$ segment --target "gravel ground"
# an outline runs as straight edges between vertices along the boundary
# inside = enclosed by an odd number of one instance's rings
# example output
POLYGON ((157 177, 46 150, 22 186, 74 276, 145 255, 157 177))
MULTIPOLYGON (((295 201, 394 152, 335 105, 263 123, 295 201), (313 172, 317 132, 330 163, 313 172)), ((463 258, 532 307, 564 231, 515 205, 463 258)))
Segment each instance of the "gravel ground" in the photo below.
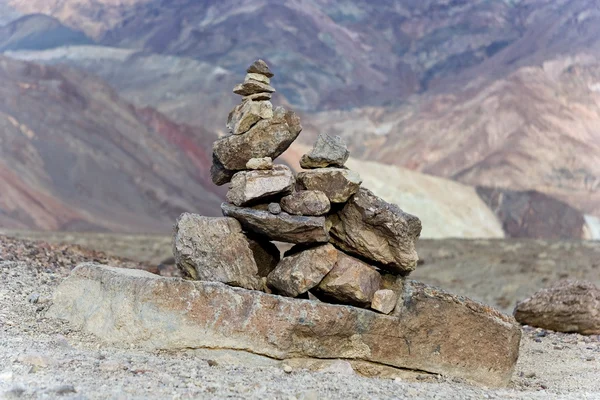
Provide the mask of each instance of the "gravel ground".
MULTIPOLYGON (((52 252, 56 249, 51 246, 41 253, 27 248, 32 242, 10 241, 0 236, 0 396, 7 398, 123 399, 138 398, 241 398, 280 399, 486 399, 512 398, 525 399, 600 399, 600 337, 560 334, 525 327, 520 357, 513 380, 508 388, 495 389, 473 386, 441 377, 432 376, 423 380, 366 378, 344 371, 338 373, 286 368, 286 363, 244 353, 222 352, 211 350, 176 352, 149 352, 136 347, 107 345, 92 336, 73 329, 64 322, 44 317, 54 289, 66 276, 71 267, 86 258, 86 250, 61 247, 60 255, 52 252)), ((93 258, 101 262, 106 256, 94 251, 93 258)), ((127 261, 113 259, 113 264, 123 262, 127 261)))

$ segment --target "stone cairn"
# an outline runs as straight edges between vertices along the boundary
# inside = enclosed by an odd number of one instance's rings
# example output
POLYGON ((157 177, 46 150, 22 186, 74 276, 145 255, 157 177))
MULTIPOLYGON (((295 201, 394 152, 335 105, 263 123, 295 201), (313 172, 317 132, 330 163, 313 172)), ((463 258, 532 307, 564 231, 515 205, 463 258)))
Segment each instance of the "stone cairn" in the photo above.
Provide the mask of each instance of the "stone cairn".
POLYGON ((224 218, 212 218, 186 213, 180 216, 175 226, 174 255, 178 266, 188 279, 222 282, 229 285, 287 296, 368 308, 387 314, 393 311, 398 299, 398 283, 416 267, 418 258, 414 243, 420 237, 421 223, 419 219, 384 201, 365 188, 358 174, 343 166, 350 155, 341 138, 319 134, 313 149, 301 158, 300 165, 305 170, 295 176, 288 166, 273 163, 292 143, 302 130, 299 119, 294 112, 278 107, 274 109, 270 100, 274 90, 270 81, 274 75, 264 61, 258 60, 248 68, 245 80, 232 91, 244 98, 230 113, 226 124, 229 135, 216 141, 213 147, 212 180, 217 185, 230 184, 226 202, 221 205, 224 218), (282 258, 273 241, 294 244, 282 258))

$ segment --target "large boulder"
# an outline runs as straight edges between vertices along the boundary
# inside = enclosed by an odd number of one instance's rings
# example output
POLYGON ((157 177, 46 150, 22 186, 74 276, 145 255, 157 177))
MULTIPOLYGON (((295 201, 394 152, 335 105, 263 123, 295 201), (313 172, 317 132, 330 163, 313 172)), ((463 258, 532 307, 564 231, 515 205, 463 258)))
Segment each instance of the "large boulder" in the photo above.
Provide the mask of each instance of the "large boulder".
POLYGON ((276 215, 271 213, 267 210, 248 208, 242 208, 224 202, 221 206, 224 215, 238 220, 246 230, 265 236, 272 240, 293 243, 325 243, 329 241, 328 227, 325 217, 292 216, 286 213, 281 213, 276 215))
POLYGON ((395 310, 387 316, 366 309, 295 299, 232 287, 217 282, 189 281, 176 278, 166 278, 143 271, 106 267, 93 264, 84 264, 75 268, 71 274, 57 289, 47 316, 67 320, 75 327, 91 333, 108 342, 137 345, 145 348, 170 350, 204 348, 238 349, 279 359, 302 357, 329 359, 363 360, 381 365, 422 371, 469 380, 492 386, 504 385, 509 382, 518 356, 521 331, 514 319, 473 301, 448 294, 416 282, 406 281, 395 310))
POLYGON ((307 249, 283 258, 276 267, 269 275, 267 281, 268 286, 274 289, 279 293, 291 297, 295 297, 308 291, 319 284, 326 275, 331 271, 338 259, 338 251, 330 244, 326 244, 307 249))
POLYGON ((282 165, 276 165, 270 170, 254 170, 237 172, 232 178, 230 184, 230 188, 226 196, 227 200, 235 205, 240 206, 278 195, 282 196, 292 192, 295 186, 295 179, 293 174, 289 167, 282 165))
POLYGON ((350 154, 346 146, 341 137, 337 136, 333 137, 326 134, 319 134, 315 144, 311 151, 301 157, 300 164, 301 167, 306 169, 330 167, 343 167, 350 154))
POLYGON ((335 266, 332 269, 324 278, 317 287, 318 291, 336 302, 365 306, 370 305, 376 291, 380 289, 382 284, 382 280, 381 276, 377 270, 363 262, 347 255, 341 252, 339 252, 335 266))
POLYGON ((283 197, 280 202, 281 208, 287 213, 295 215, 318 216, 327 214, 329 212, 331 207, 330 202, 326 194, 320 191, 312 190, 302 190, 293 193, 290 195, 283 197))
POLYGON ((190 279, 220 282, 249 289, 262 289, 262 284, 258 276, 258 269, 247 237, 243 234, 241 224, 233 218, 212 218, 184 212, 177 220, 174 228, 173 253, 177 265, 184 275, 190 279))
POLYGON ((361 178, 356 172, 342 168, 319 168, 300 172, 297 177, 298 183, 302 188, 309 190, 317 190, 325 193, 331 203, 344 203, 353 195, 357 192, 362 182, 361 178))
POLYGON ((521 323, 528 325, 561 332, 575 332, 586 335, 593 335, 600 334, 600 289, 590 282, 574 281, 562 281, 553 287, 541 290, 529 298, 517 304, 514 313, 515 318, 521 323))
POLYGON ((338 213, 330 217, 331 229, 330 228, 331 242, 338 247, 347 252, 372 261, 380 267, 393 273, 406 275, 415 269, 418 259, 415 244, 420 235, 421 229, 421 222, 417 217, 404 212, 396 205, 387 203, 365 188, 361 188, 338 213))

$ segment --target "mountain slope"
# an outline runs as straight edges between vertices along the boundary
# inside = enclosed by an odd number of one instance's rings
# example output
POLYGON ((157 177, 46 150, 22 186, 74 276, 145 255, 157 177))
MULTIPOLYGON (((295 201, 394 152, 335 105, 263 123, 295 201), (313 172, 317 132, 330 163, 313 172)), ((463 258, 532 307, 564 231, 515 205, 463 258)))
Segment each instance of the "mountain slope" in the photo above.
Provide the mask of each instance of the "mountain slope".
POLYGON ((96 230, 162 232, 168 231, 175 217, 183 211, 195 210, 211 216, 219 213, 220 193, 214 191, 209 176, 210 158, 205 149, 213 136, 198 129, 175 124, 152 109, 139 110, 124 101, 102 81, 82 72, 65 68, 47 67, 0 57, 0 183, 0 222, 4 227, 31 228, 54 230, 96 230))

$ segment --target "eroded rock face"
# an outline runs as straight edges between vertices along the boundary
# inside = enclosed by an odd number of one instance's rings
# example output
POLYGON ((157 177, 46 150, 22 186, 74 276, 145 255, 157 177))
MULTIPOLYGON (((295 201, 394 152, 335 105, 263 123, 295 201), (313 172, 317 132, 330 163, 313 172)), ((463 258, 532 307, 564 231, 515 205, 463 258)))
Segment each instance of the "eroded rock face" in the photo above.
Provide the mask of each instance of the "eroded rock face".
POLYGON ((173 252, 177 265, 184 275, 195 280, 215 281, 250 289, 261 289, 262 285, 258 277, 258 269, 248 240, 243 233, 240 223, 232 218, 212 218, 184 212, 177 220, 174 229, 173 252))
POLYGON ((261 170, 241 171, 235 174, 231 180, 230 188, 226 196, 228 201, 238 206, 241 206, 262 199, 271 197, 278 194, 283 195, 291 193, 295 185, 295 181, 293 173, 287 166, 281 165, 276 165, 270 170, 261 170))
POLYGON ((300 166, 306 169, 330 167, 343 167, 350 154, 342 138, 338 136, 333 137, 326 134, 319 134, 319 135, 313 148, 310 152, 302 156, 300 162, 300 166))
POLYGON ((383 315, 366 309, 289 298, 231 287, 216 282, 190 281, 174 278, 165 278, 142 271, 121 269, 82 263, 57 289, 48 316, 68 320, 76 327, 92 333, 109 342, 130 343, 148 348, 169 350, 199 348, 241 349, 279 359, 302 357, 333 359, 361 360, 399 368, 420 370, 469 380, 492 386, 508 384, 517 359, 521 332, 514 319, 473 301, 451 295, 413 281, 406 281, 395 310, 391 315, 383 315))
POLYGON ((277 266, 269 275, 267 281, 268 286, 276 290, 276 292, 290 297, 295 297, 308 291, 319 284, 326 275, 331 271, 338 259, 338 251, 330 244, 327 244, 307 249, 283 258, 277 266))
POLYGON ((307 190, 316 190, 325 193, 331 203, 344 203, 353 195, 357 192, 362 182, 361 178, 357 173, 347 169, 339 168, 319 168, 298 173, 297 179, 300 186, 307 190))
POLYGON ((600 334, 600 289, 592 283, 579 281, 562 281, 553 287, 539 291, 529 298, 517 304, 514 313, 515 317, 520 323, 560 332, 575 332, 586 335, 600 334))
POLYGON ((290 195, 283 197, 280 202, 282 209, 286 212, 293 215, 318 216, 327 214, 330 210, 331 207, 330 202, 326 194, 320 191, 312 190, 305 190, 301 191, 295 192, 290 195))
POLYGON ((404 212, 396 205, 387 203, 365 188, 361 188, 337 214, 330 218, 332 225, 330 231, 332 243, 344 251, 372 261, 382 268, 393 273, 406 275, 415 269, 418 259, 415 243, 421 233, 421 222, 417 217, 404 212))
POLYGON ((375 269, 361 261, 347 255, 341 252, 338 252, 337 262, 333 268, 318 285, 319 292, 324 294, 328 297, 343 303, 364 306, 370 304, 376 291, 380 290, 382 283, 382 279, 380 274, 375 269))
POLYGON ((325 217, 292 216, 286 213, 282 213, 275 215, 266 210, 236 207, 235 205, 224 203, 220 206, 225 216, 233 217, 239 221, 246 230, 262 235, 266 236, 273 240, 281 241, 291 243, 325 243, 329 241, 329 236, 325 217))

